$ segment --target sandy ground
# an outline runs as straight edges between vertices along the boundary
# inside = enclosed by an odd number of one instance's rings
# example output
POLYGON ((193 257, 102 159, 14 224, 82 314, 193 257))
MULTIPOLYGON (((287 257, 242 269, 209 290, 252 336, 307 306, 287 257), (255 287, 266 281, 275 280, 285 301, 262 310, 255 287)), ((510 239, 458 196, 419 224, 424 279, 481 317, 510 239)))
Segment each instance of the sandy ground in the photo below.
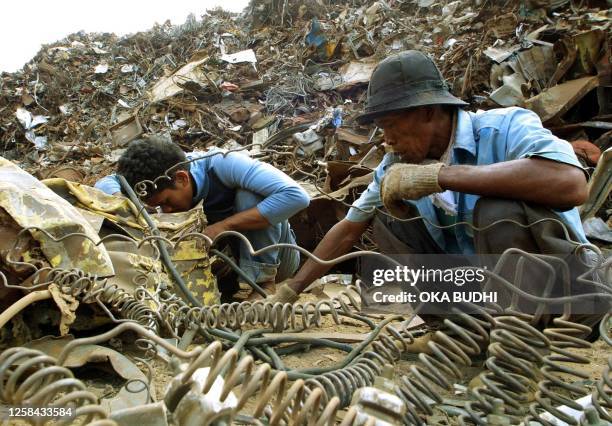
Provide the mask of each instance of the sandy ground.
MULTIPOLYGON (((590 393, 594 386, 596 381, 600 378, 609 356, 612 356, 612 349, 600 339, 587 349, 571 349, 578 354, 586 357, 591 361, 588 365, 565 364, 573 369, 577 368, 589 377, 585 379, 567 374, 561 374, 562 379, 566 382, 571 383, 578 381, 587 387, 590 393)), ((314 348, 307 352, 301 352, 283 357, 284 366, 294 369, 321 367, 329 367, 340 364, 346 356, 345 352, 329 348, 314 348)), ((447 403, 451 405, 461 405, 465 397, 465 388, 481 384, 477 376, 483 372, 484 355, 475 359, 472 367, 462 368, 463 378, 456 382, 458 386, 453 390, 438 389, 441 396, 448 399, 447 403)), ((304 331, 304 334, 325 331, 334 331, 340 333, 368 333, 368 327, 351 319, 346 319, 339 325, 334 324, 330 317, 325 317, 321 328, 315 328, 304 331)), ((154 371, 155 389, 160 398, 172 377, 164 366, 164 362, 156 361, 154 371)), ((395 382, 399 384, 401 376, 409 373, 412 366, 422 364, 418 362, 416 354, 407 354, 404 358, 398 361, 395 366, 395 382)), ((448 418, 443 412, 436 410, 435 415, 427 421, 431 424, 456 424, 454 418, 448 418)), ((244 411, 246 413, 251 412, 256 401, 249 401, 244 411)), ((569 395, 574 399, 583 395, 569 395)), ((342 417, 344 413, 340 411, 338 419, 342 417)), ((566 391, 560 390, 563 394, 568 395, 566 391)))

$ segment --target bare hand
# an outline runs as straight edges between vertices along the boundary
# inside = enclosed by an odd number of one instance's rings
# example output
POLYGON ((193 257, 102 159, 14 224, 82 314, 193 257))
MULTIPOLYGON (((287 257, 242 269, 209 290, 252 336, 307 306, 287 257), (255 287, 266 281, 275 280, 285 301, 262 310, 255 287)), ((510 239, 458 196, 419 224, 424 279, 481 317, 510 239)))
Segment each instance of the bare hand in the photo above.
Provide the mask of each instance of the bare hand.
POLYGON ((213 240, 214 241, 217 236, 221 233, 225 231, 229 230, 222 221, 211 225, 209 225, 204 229, 203 234, 207 236, 213 240))

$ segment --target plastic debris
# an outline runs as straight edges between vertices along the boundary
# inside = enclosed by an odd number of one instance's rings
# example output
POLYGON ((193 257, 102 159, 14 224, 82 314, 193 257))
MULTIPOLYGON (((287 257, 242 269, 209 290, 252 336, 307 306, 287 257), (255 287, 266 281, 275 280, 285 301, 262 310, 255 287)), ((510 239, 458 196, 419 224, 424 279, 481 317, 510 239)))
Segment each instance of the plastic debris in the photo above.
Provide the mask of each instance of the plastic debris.
POLYGON ((221 60, 234 64, 247 62, 250 63, 257 63, 257 59, 255 53, 252 49, 247 49, 249 50, 245 50, 232 54, 226 54, 221 56, 221 60))

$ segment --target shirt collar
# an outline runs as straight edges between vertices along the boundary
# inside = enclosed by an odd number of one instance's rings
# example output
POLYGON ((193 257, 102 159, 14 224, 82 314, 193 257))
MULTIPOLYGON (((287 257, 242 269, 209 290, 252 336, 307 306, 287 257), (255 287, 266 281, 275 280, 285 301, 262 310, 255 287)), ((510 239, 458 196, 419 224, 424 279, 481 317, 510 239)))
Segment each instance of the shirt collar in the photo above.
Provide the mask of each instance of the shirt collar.
POLYGON ((477 156, 477 148, 474 136, 472 121, 469 113, 461 109, 458 109, 456 117, 456 127, 453 136, 454 143, 453 150, 462 149, 468 151, 473 156, 477 156))

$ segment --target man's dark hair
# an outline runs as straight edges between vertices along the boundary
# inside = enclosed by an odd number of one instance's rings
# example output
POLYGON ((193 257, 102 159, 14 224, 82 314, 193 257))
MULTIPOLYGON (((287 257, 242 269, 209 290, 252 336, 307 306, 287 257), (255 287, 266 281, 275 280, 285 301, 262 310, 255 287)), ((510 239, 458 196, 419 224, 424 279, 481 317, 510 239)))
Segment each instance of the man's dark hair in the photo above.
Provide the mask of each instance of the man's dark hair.
POLYGON ((179 170, 189 171, 189 164, 176 164, 186 161, 185 153, 178 146, 167 139, 160 136, 151 136, 144 138, 135 140, 131 142, 126 150, 121 156, 118 162, 117 174, 123 175, 133 189, 137 183, 144 181, 155 181, 156 187, 147 184, 147 198, 164 189, 174 187, 174 175, 179 170), (156 180, 155 179, 163 175, 168 171, 167 175, 173 180, 163 178, 156 180))

